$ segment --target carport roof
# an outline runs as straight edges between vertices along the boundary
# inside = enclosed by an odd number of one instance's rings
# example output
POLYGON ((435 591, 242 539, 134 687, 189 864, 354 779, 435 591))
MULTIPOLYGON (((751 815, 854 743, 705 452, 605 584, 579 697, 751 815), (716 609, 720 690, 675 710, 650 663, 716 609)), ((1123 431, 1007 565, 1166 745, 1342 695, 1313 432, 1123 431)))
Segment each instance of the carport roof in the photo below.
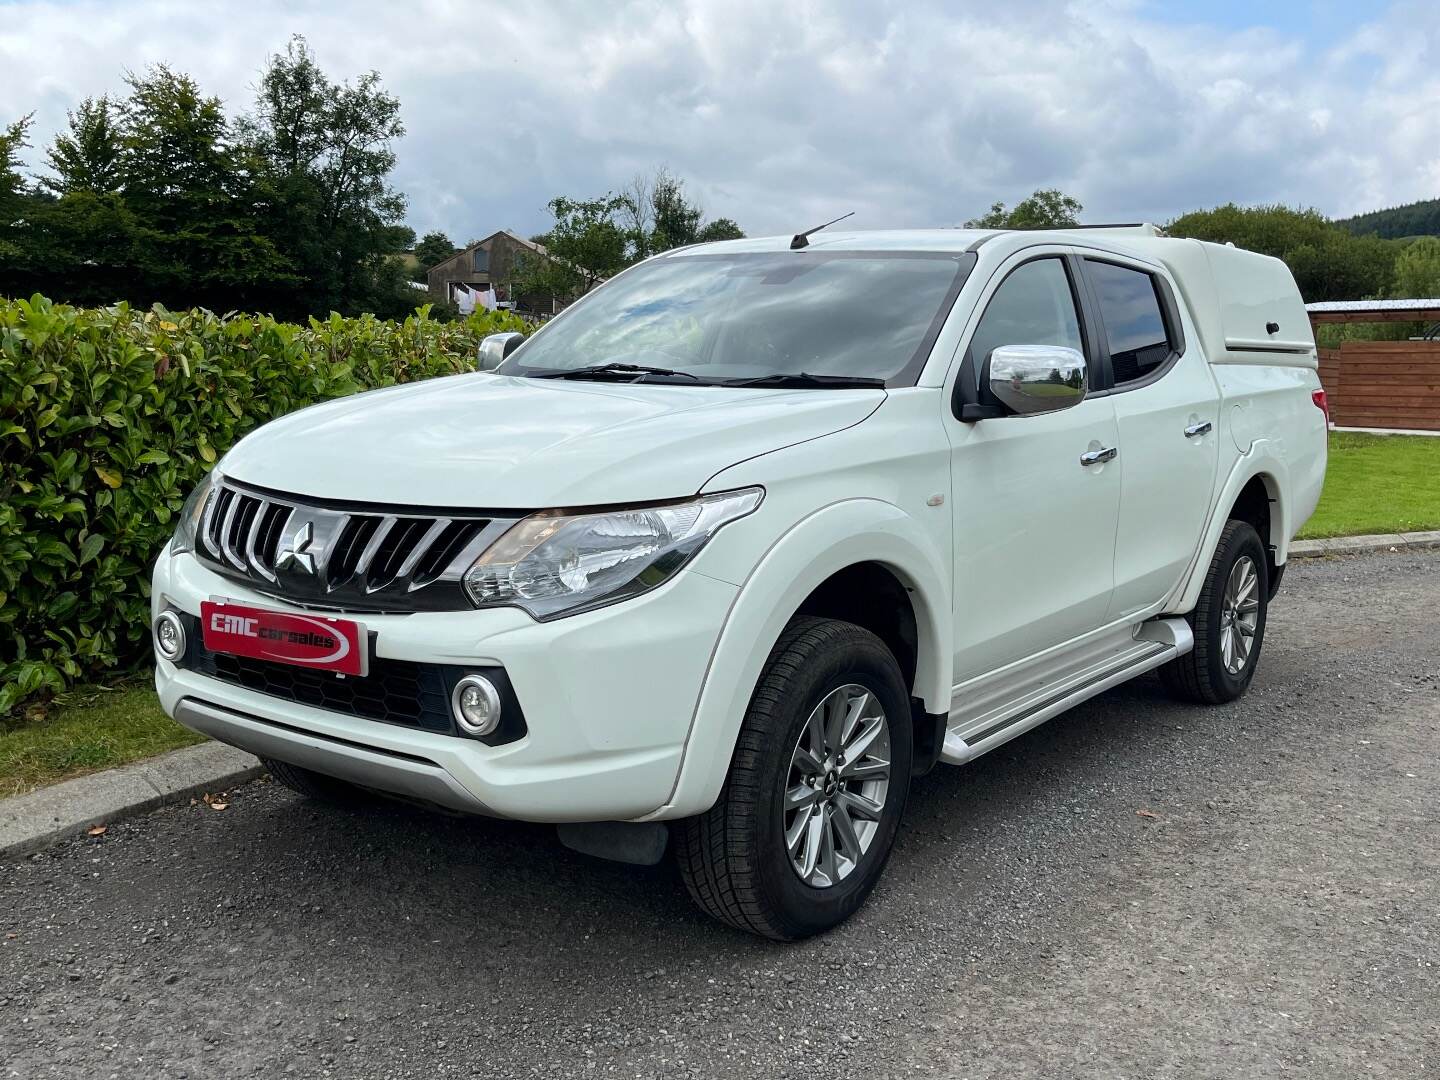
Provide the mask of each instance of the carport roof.
POLYGON ((1335 301, 1306 304, 1306 309, 1312 323, 1411 321, 1440 320, 1440 299, 1393 299, 1387 300, 1335 301))

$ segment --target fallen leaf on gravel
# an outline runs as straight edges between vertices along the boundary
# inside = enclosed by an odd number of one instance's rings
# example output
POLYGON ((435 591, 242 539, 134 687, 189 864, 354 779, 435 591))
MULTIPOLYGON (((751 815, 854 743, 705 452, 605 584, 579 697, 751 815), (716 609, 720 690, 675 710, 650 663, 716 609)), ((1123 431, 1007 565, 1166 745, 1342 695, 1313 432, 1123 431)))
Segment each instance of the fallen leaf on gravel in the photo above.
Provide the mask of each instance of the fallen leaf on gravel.
POLYGON ((1158 819, 1159 815, 1156 813, 1147 809, 1137 809, 1136 814, 1142 817, 1152 819, 1158 819))
POLYGON ((107 831, 108 826, 101 824, 90 827, 87 831, 87 835, 94 837, 95 836, 103 836, 107 831))
POLYGON ((13 932, 8 932, 4 935, 6 940, 17 940, 20 934, 13 932))
POLYGON ((217 800, 216 801, 212 801, 208 804, 212 810, 219 811, 223 811, 227 809, 229 803, 217 800))

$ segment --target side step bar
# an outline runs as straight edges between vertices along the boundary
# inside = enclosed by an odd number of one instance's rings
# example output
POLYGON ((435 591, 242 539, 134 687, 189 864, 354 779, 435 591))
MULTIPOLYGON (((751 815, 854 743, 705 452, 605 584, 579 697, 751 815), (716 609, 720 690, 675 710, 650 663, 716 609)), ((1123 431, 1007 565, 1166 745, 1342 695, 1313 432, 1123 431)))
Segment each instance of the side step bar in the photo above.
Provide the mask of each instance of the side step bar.
POLYGON ((1010 710, 993 713, 983 729, 968 733, 964 739, 952 729, 946 735, 939 760, 952 764, 964 764, 1084 701, 1191 651, 1194 644, 1191 628, 1183 618, 1176 617, 1147 621, 1139 626, 1134 635, 1135 645, 1119 655, 1114 662, 1101 669, 1086 672, 1076 682, 1058 681, 1051 694, 1038 700, 1030 697, 1010 710))

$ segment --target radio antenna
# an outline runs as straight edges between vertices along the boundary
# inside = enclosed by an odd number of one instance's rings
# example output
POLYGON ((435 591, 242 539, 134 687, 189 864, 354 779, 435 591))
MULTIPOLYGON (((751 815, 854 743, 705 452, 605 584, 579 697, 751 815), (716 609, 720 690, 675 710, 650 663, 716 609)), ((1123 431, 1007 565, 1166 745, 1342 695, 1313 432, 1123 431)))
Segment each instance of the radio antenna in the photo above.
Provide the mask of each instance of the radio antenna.
POLYGON ((790 250, 799 250, 808 246, 808 236, 854 215, 853 210, 830 221, 794 235, 790 244, 790 250))

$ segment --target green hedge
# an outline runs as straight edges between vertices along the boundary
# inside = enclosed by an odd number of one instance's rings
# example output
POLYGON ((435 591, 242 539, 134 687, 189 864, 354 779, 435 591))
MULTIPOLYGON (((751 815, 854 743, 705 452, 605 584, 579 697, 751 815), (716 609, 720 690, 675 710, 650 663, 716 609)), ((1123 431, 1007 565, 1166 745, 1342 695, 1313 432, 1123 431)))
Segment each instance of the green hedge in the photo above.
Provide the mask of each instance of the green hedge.
POLYGON ((527 330, 523 321, 507 313, 482 313, 462 322, 436 323, 424 307, 402 323, 336 315, 301 326, 260 316, 135 310, 126 305, 96 310, 71 308, 39 297, 0 303, 0 717, 33 695, 60 691, 73 682, 101 678, 142 661, 148 653, 148 577, 152 561, 170 533, 184 498, 218 456, 254 426, 303 406, 360 390, 473 369, 478 338, 501 330, 527 330))

